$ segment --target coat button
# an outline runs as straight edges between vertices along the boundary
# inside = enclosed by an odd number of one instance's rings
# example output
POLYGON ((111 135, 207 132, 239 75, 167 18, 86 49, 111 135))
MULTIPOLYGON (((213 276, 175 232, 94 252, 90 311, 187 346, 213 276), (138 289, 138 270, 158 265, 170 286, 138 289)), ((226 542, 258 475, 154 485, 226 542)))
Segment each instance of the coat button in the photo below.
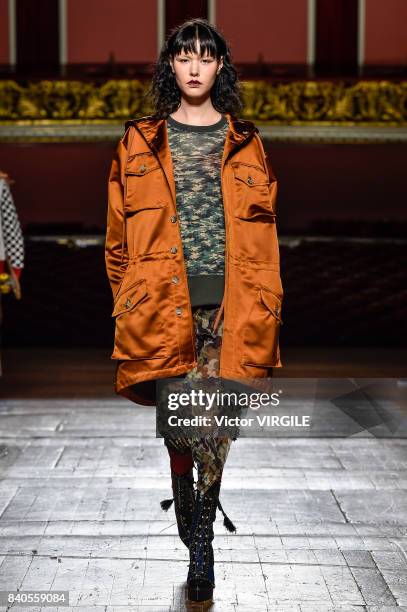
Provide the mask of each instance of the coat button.
POLYGON ((176 309, 175 310, 177 315, 181 315, 182 311, 181 307, 176 307, 176 309))
POLYGON ((141 172, 145 172, 147 168, 147 165, 146 167, 143 163, 139 168, 140 173, 141 172))
POLYGON ((171 246, 170 252, 173 253, 177 253, 177 248, 178 247, 174 246, 172 248, 171 246))
POLYGON ((250 176, 249 175, 247 181, 251 186, 254 183, 254 179, 250 176))
POLYGON ((130 298, 127 298, 126 302, 122 305, 127 308, 129 308, 130 307, 132 302, 131 302, 130 298))
POLYGON ((179 281, 179 277, 177 276, 173 276, 172 279, 172 281, 174 284, 178 284, 179 281))
POLYGON ((177 217, 176 215, 172 215, 170 218, 171 222, 174 223, 177 221, 177 217))

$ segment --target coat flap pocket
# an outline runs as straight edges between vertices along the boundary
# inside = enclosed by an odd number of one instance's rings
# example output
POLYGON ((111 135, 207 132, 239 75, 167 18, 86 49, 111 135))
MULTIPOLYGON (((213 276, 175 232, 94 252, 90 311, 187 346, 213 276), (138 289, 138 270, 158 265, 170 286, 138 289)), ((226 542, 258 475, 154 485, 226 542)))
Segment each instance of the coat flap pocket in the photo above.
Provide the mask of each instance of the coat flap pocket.
POLYGON ((241 206, 235 211, 235 216, 244 220, 265 221, 271 223, 275 222, 276 215, 271 206, 269 201, 260 201, 247 204, 245 206, 241 206))
POLYGON ((143 176, 153 170, 158 169, 160 165, 158 160, 152 152, 144 152, 130 156, 127 160, 125 171, 125 174, 130 175, 143 176))
POLYGON ((235 178, 243 182, 250 187, 254 187, 257 185, 268 185, 270 182, 267 175, 261 167, 253 165, 236 162, 232 164, 234 172, 235 178))
POLYGON ((270 311, 276 319, 282 323, 281 316, 281 308, 282 300, 278 296, 268 289, 262 286, 260 288, 261 299, 263 303, 270 311))
POLYGON ((128 287, 121 290, 116 299, 114 308, 111 316, 114 317, 125 312, 131 311, 147 294, 147 288, 145 279, 141 279, 132 284, 128 287))

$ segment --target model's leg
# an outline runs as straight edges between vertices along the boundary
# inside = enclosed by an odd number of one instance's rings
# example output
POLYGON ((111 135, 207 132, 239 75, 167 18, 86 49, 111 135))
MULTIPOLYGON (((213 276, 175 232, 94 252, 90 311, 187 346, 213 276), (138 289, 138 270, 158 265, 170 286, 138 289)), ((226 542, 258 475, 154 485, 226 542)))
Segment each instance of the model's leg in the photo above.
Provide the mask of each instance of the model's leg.
MULTIPOLYGON (((201 601, 210 600, 215 585, 214 566, 214 556, 212 544, 214 537, 213 524, 216 518, 216 512, 217 506, 221 509, 225 518, 224 524, 231 532, 236 529, 225 514, 219 501, 219 496, 224 465, 231 445, 231 438, 219 438, 208 435, 200 438, 192 439, 192 457, 198 473, 197 489, 190 535, 190 561, 187 581, 188 585, 188 598, 193 601, 201 601)), ((196 327, 201 341, 198 353, 198 366, 193 372, 189 373, 190 377, 196 380, 203 379, 213 379, 215 389, 219 374, 220 353, 223 327, 222 320, 216 331, 213 331, 213 323, 217 313, 217 309, 207 309, 201 308, 195 314, 196 327)))
MULTIPOLYGON (((161 501, 161 508, 167 512, 173 501, 179 536, 186 547, 189 547, 189 540, 193 509, 195 499, 193 469, 193 461, 191 449, 190 440, 183 438, 172 438, 164 436, 164 443, 168 452, 170 463, 171 482, 173 498, 167 499, 161 501)), ((167 409, 165 397, 167 393, 166 385, 170 384, 174 385, 174 381, 172 378, 156 380, 157 402, 157 409, 165 413, 167 409)), ((175 382, 176 385, 182 384, 182 380, 175 382)))
MULTIPOLYGON (((165 439, 165 444, 169 453, 171 473, 171 480, 175 513, 177 522, 179 537, 187 548, 189 546, 190 531, 195 498, 193 471, 193 462, 191 450, 181 453, 174 442, 174 439, 165 439)), ((167 511, 170 501, 161 503, 163 509, 167 511)))

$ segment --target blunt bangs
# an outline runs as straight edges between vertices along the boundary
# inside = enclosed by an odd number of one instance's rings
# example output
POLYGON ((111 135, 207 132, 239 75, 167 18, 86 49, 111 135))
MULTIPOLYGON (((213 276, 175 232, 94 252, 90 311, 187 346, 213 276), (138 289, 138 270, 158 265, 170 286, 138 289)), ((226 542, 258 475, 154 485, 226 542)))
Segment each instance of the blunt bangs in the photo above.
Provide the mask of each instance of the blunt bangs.
POLYGON ((173 41, 172 47, 169 50, 171 56, 174 57, 182 52, 191 53, 198 53, 196 46, 196 39, 199 39, 201 56, 209 55, 218 59, 226 52, 226 49, 222 49, 222 42, 220 38, 217 42, 211 31, 203 24, 198 23, 190 24, 187 23, 184 27, 179 30, 173 41))

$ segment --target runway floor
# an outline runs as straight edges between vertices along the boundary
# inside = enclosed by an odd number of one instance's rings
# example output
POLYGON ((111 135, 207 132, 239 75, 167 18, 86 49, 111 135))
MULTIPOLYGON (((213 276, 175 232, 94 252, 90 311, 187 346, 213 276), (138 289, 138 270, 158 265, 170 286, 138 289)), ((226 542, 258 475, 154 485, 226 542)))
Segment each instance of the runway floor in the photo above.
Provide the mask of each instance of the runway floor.
MULTIPOLYGON (((162 439, 155 436, 155 409, 136 407, 126 400, 112 395, 105 385, 96 383, 110 372, 110 363, 105 371, 87 361, 86 369, 95 385, 83 396, 85 372, 75 386, 75 373, 82 370, 67 359, 63 374, 49 361, 48 377, 55 376, 47 386, 47 372, 39 365, 40 381, 27 371, 27 382, 17 387, 8 369, 14 355, 3 353, 5 393, 0 404, 0 590, 69 590, 69 607, 21 607, 22 611, 53 610, 172 612, 186 610, 184 590, 189 554, 177 535, 173 505, 167 514, 160 509, 160 500, 171 497, 168 456, 162 439)), ((232 445, 223 476, 221 503, 238 529, 234 535, 225 530, 218 510, 214 540, 216 585, 212 611, 283 612, 386 612, 407 610, 407 437, 377 438, 365 431, 353 437, 342 437, 240 438, 232 445)))

